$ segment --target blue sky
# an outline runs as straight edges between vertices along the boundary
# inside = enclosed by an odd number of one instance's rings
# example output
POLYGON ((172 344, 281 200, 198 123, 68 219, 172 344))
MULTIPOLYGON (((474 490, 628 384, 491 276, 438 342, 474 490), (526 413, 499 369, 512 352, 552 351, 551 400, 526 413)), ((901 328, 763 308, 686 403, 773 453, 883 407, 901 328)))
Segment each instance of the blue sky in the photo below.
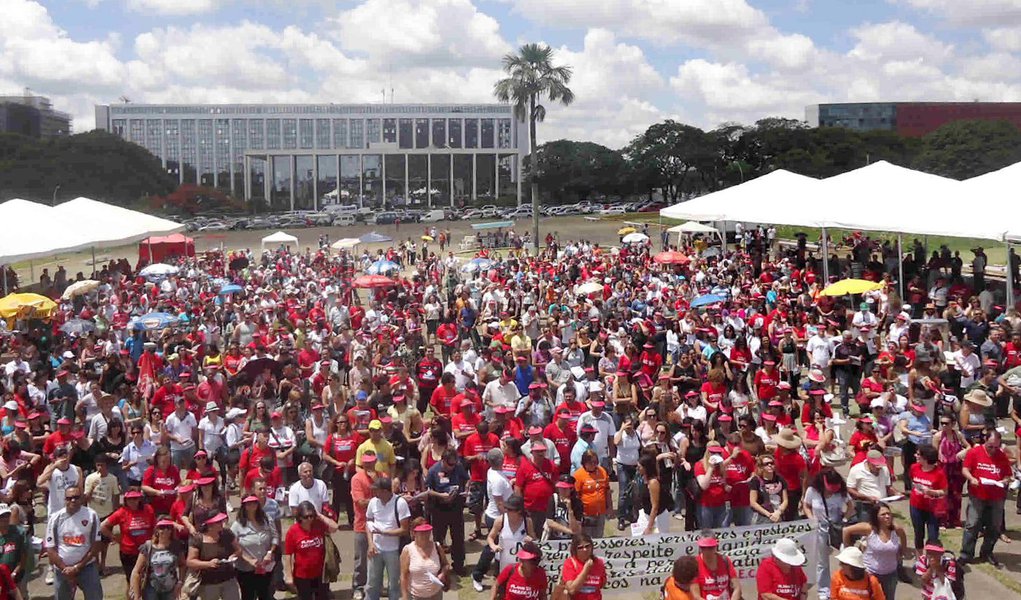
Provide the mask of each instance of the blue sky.
POLYGON ((551 107, 539 137, 591 140, 619 148, 652 123, 669 117, 709 129, 723 122, 750 123, 767 116, 803 117, 805 105, 818 102, 918 100, 1021 101, 1021 0, 535 0, 0 0, 0 94, 28 88, 51 97, 58 107, 74 114, 76 131, 93 128, 93 106, 126 96, 134 102, 379 102, 392 81, 397 102, 489 102, 501 56, 525 42, 540 41, 554 46, 561 61, 574 67, 577 102, 569 108, 551 107))

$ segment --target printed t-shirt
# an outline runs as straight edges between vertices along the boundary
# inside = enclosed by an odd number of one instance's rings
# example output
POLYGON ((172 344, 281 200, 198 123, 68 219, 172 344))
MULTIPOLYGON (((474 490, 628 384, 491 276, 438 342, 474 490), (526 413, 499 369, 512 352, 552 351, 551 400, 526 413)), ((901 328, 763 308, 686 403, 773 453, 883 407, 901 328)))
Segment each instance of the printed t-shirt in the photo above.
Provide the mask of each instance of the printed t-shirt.
POLYGON ((750 506, 750 488, 748 483, 744 483, 755 471, 755 459, 746 451, 738 449, 732 456, 731 461, 725 466, 725 480, 731 487, 728 497, 733 507, 745 507, 750 506))
POLYGON ((601 467, 597 466, 595 471, 591 473, 583 467, 574 473, 575 485, 584 506, 584 514, 588 516, 597 516, 605 514, 607 509, 606 499, 610 486, 609 478, 605 470, 601 467))
POLYGON ((159 471, 154 466, 147 469, 143 477, 142 485, 150 487, 162 492, 169 491, 173 491, 173 494, 163 494, 148 498, 148 502, 153 507, 157 514, 167 514, 176 497, 176 489, 180 483, 180 476, 178 468, 172 465, 165 471, 159 471))
MULTIPOLYGON (((980 480, 985 479, 998 481, 1002 480, 1011 473, 1010 460, 1002 450, 997 452, 995 456, 990 457, 984 445, 979 445, 969 450, 965 457, 963 466, 969 469, 972 476, 980 480)), ((987 502, 1005 500, 1007 492, 1006 488, 988 484, 980 483, 980 485, 968 485, 969 495, 987 502)))
POLYGON ((156 516, 152 506, 144 505, 139 510, 133 511, 124 506, 116 510, 107 521, 111 528, 115 526, 119 527, 120 537, 120 552, 126 555, 138 555, 140 547, 152 537, 156 522, 156 516))
MULTIPOLYGON (((583 585, 579 587, 579 591, 572 596, 572 600, 600 600, 601 592, 607 581, 606 569, 603 560, 599 558, 594 558, 594 563, 583 585)), ((566 581, 574 581, 583 569, 583 563, 570 556, 564 563, 561 580, 566 581)))
POLYGON ((718 554, 716 569, 711 571, 700 554, 697 558, 699 570, 697 580, 702 596, 704 600, 722 600, 730 597, 731 581, 737 582, 737 574, 732 562, 722 554, 718 554))
POLYGON ((324 537, 327 533, 321 522, 315 521, 309 531, 304 530, 298 523, 293 524, 288 530, 285 537, 284 554, 293 556, 293 576, 302 579, 317 579, 322 576, 325 559, 325 548, 324 537))
POLYGON ((798 600, 807 581, 804 571, 801 567, 791 567, 788 573, 784 573, 773 556, 769 556, 760 563, 756 576, 756 581, 759 600, 763 600, 763 594, 774 594, 786 600, 798 600))
MULTIPOLYGON (((701 491, 699 504, 709 507, 715 507, 722 506, 726 503, 727 495, 725 488, 725 479, 719 470, 714 469, 710 479, 710 483, 709 487, 701 491)), ((696 478, 706 474, 706 467, 704 462, 700 460, 695 464, 694 473, 696 478)))
POLYGON ((838 569, 833 575, 831 582, 830 600, 886 600, 882 587, 874 576, 867 574, 859 580, 851 580, 845 577, 843 572, 838 569))
POLYGON ((910 496, 910 506, 929 512, 933 512, 936 506, 937 498, 924 495, 926 490, 947 490, 948 482, 944 470, 939 466, 926 472, 918 462, 911 466, 910 474, 913 484, 910 496))
POLYGON ((536 568, 530 577, 525 578, 521 572, 519 564, 512 564, 504 568, 497 577, 496 586, 503 585, 505 590, 503 600, 538 600, 547 586, 547 576, 543 568, 536 568))

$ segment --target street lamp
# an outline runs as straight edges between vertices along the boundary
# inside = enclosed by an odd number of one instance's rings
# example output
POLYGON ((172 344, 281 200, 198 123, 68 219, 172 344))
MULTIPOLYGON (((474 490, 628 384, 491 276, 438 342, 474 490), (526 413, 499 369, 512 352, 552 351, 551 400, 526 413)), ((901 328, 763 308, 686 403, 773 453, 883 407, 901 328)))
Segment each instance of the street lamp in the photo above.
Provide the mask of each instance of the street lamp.
POLYGON ((57 193, 60 190, 61 186, 60 184, 57 184, 54 189, 52 198, 51 207, 55 206, 57 193))

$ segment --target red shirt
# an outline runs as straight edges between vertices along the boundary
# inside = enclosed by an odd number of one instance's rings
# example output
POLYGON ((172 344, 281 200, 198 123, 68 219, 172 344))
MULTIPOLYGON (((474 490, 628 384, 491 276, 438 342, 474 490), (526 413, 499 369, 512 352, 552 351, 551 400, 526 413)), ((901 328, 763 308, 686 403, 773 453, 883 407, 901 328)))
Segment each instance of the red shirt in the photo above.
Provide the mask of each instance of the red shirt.
POLYGON ((498 576, 496 586, 503 585, 505 590, 502 599, 507 600, 538 600, 547 586, 547 576, 543 568, 535 568, 531 577, 525 578, 521 572, 519 564, 513 564, 504 568, 498 576))
POLYGON ((156 521, 155 511, 151 505, 142 505, 139 510, 133 511, 125 506, 119 507, 106 521, 111 528, 119 525, 120 538, 119 543, 121 552, 126 555, 138 555, 140 546, 152 538, 156 521))
MULTIPOLYGON (((523 458, 519 463, 514 481, 515 486, 521 489, 526 510, 533 511, 545 511, 555 491, 555 482, 558 475, 558 468, 548 459, 533 462, 523 458)), ((574 596, 575 600, 580 596, 574 596)))
POLYGON ((773 555, 762 560, 757 570, 756 579, 758 595, 759 600, 763 599, 763 594, 773 594, 788 600, 796 600, 800 597, 801 592, 807 581, 804 571, 801 567, 789 567, 790 571, 784 574, 773 555))
POLYGON ((485 437, 476 432, 465 439, 461 447, 462 455, 467 458, 480 454, 484 455, 481 460, 470 460, 470 475, 471 481, 481 482, 486 480, 486 475, 488 468, 488 463, 485 457, 489 450, 500 447, 500 440, 495 434, 487 433, 485 437))
POLYGON ((367 406, 361 407, 356 405, 347 411, 347 417, 352 429, 357 430, 367 430, 370 422, 378 417, 375 410, 367 406))
POLYGON ((754 473, 755 467, 755 460, 748 451, 737 449, 732 455, 731 461, 725 468, 725 480, 731 487, 728 497, 732 506, 741 507, 750 506, 750 489, 748 483, 742 483, 754 473))
POLYGON ((358 501, 369 501, 373 496, 371 487, 373 480, 364 469, 358 469, 351 479, 351 495, 354 502, 354 518, 353 531, 365 533, 366 529, 366 514, 367 506, 360 506, 358 501))
POLYGON ((574 429, 568 427, 566 431, 560 429, 555 422, 547 425, 543 432, 543 437, 551 441, 554 445, 560 458, 560 473, 565 474, 569 472, 571 467, 570 455, 577 437, 574 429))
POLYGON ((454 434, 475 433, 477 424, 482 420, 480 416, 474 413, 466 414, 463 412, 459 412, 451 418, 451 427, 454 434))
POLYGON ((863 461, 867 458, 868 451, 877 445, 878 439, 874 431, 870 433, 865 433, 857 429, 852 435, 849 442, 849 446, 855 451, 855 455, 851 463, 851 467, 863 461))
POLYGON ((925 471, 918 462, 911 466, 910 474, 913 485, 910 496, 910 506, 929 512, 934 512, 936 498, 924 495, 926 489, 947 491, 948 481, 943 468, 939 465, 931 471, 925 471))
POLYGON ((419 362, 416 369, 416 374, 418 382, 419 388, 425 390, 432 390, 439 386, 439 379, 443 370, 443 365, 437 360, 426 358, 419 362))
POLYGON ((777 394, 777 386, 779 382, 779 373, 774 367, 769 371, 762 369, 757 371, 754 380, 755 386, 759 400, 766 402, 773 399, 777 394))
POLYGON ((293 577, 303 579, 318 579, 322 576, 325 559, 325 545, 324 538, 327 533, 322 523, 315 519, 309 531, 304 530, 298 523, 293 524, 286 533, 284 547, 284 555, 293 555, 293 577))
MULTIPOLYGON (((588 576, 580 587, 578 592, 571 596, 572 600, 601 600, 602 596, 601 591, 607 580, 605 564, 602 559, 594 557, 592 567, 589 572, 588 576)), ((568 557, 563 565, 561 581, 574 581, 582 571, 584 564, 573 557, 568 557)))
POLYGON ((697 558, 699 572, 697 580, 703 598, 729 596, 732 582, 737 582, 738 578, 736 570, 729 558, 721 554, 717 554, 717 564, 715 570, 710 570, 705 563, 700 553, 697 558))
POLYGON ((457 326, 452 323, 442 323, 437 329, 436 336, 444 344, 450 347, 453 347, 457 340, 458 336, 457 326))
MULTIPOLYGON (((974 447, 967 452, 962 466, 968 469, 973 477, 981 480, 982 478, 1000 481, 1007 477, 1011 472, 1010 460, 1002 450, 996 452, 994 456, 990 456, 984 445, 974 447)), ((988 502, 1005 500, 1007 492, 1006 488, 986 484, 974 485, 969 484, 969 495, 988 502)))
POLYGON ((451 410, 453 398, 458 395, 457 389, 452 387, 449 391, 445 386, 440 386, 435 389, 430 400, 430 404, 436 413, 444 416, 451 417, 451 410))
POLYGON ((356 457, 356 450, 363 440, 357 432, 353 432, 343 437, 338 434, 331 434, 326 441, 326 448, 329 455, 337 461, 350 463, 356 457))
POLYGON ((559 413, 562 408, 566 408, 569 412, 568 421, 570 429, 576 430, 577 423, 581 415, 589 409, 585 403, 576 400, 575 402, 569 403, 565 401, 556 407, 554 414, 559 413))
POLYGON ((721 384, 717 386, 709 382, 705 382, 701 387, 700 391, 706 394, 706 406, 707 414, 712 414, 718 407, 721 401, 724 399, 727 389, 725 385, 721 384))
POLYGON ((266 449, 260 448, 257 444, 242 453, 239 463, 239 472, 247 474, 252 468, 258 468, 261 459, 265 456, 276 457, 275 451, 267 445, 266 449))
POLYGON ((176 466, 170 465, 166 471, 158 471, 155 466, 148 467, 143 476, 142 485, 161 491, 174 491, 170 494, 149 497, 149 503, 157 514, 168 514, 171 506, 176 498, 176 489, 180 484, 180 473, 176 466))
POLYGON ((796 451, 787 451, 781 448, 777 448, 774 456, 776 473, 784 479, 788 486, 788 490, 797 491, 801 490, 801 475, 807 468, 806 460, 796 451))
POLYGON ((256 479, 264 479, 267 490, 270 494, 275 494, 276 489, 282 486, 282 473, 279 466, 272 468, 268 475, 264 475, 259 467, 252 468, 246 474, 244 481, 244 490, 251 490, 253 483, 256 479))
POLYGON ((639 358, 641 365, 640 370, 653 380, 657 379, 659 371, 662 365, 663 361, 662 357, 657 353, 650 351, 643 351, 639 358))
POLYGON ((73 443, 73 438, 69 435, 63 435, 60 431, 56 431, 47 436, 43 444, 43 454, 47 456, 47 457, 52 456, 56 449, 61 446, 70 447, 73 443))
MULTIPOLYGON (((710 480, 710 484, 708 488, 702 490, 699 502, 702 505, 709 507, 716 507, 725 505, 727 498, 727 493, 725 489, 725 477, 718 470, 714 470, 710 480)), ((695 476, 698 477, 706 474, 706 467, 704 462, 700 460, 695 464, 694 471, 695 476)))

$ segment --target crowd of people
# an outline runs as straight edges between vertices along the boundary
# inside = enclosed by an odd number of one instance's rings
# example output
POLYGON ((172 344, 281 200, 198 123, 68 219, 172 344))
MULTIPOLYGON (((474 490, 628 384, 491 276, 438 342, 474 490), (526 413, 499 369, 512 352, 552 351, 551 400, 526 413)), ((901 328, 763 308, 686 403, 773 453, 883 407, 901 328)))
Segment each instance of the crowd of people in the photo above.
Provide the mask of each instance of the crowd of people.
MULTIPOLYGON (((703 256, 690 244, 656 253, 647 241, 613 248, 549 236, 539 254, 480 252, 472 270, 453 254, 412 247, 357 253, 315 250, 213 253, 177 261, 178 273, 146 280, 122 262, 103 268, 97 289, 65 300, 47 322, 22 315, 3 330, 0 590, 27 599, 27 581, 38 572, 63 600, 81 588, 87 600, 99 600, 108 577, 124 577, 129 598, 267 599, 288 588, 304 599, 325 600, 343 570, 350 569, 355 598, 436 599, 458 579, 495 598, 542 599, 554 575, 554 597, 596 600, 608 578, 607 564, 594 553, 593 540, 613 535, 646 535, 812 519, 817 522, 816 564, 810 566, 793 539, 780 539, 756 570, 759 598, 801 600, 812 583, 821 599, 894 598, 898 581, 912 580, 904 561, 916 560, 925 598, 957 577, 958 566, 974 560, 1000 564, 993 552, 1005 530, 1005 502, 1021 452, 1002 445, 1006 425, 1021 429, 1021 315, 992 305, 971 286, 939 287, 950 274, 925 273, 935 287, 909 302, 898 297, 889 272, 877 273, 875 290, 850 298, 829 296, 804 243, 782 254, 768 236, 744 233, 740 245, 703 256), (543 569, 539 542, 569 538, 571 555, 555 574, 543 569), (362 278, 363 268, 379 257, 400 263, 401 276, 362 278), (332 532, 352 530, 354 564, 341 566, 332 532), (954 561, 940 544, 942 528, 964 528, 964 542, 954 561), (913 540, 889 508, 907 494, 913 540), (917 321, 912 304, 947 319, 917 321), (465 564, 468 547, 482 550, 475 565, 465 564), (32 545, 34 531, 42 532, 42 554, 32 545), (841 568, 830 573, 831 549, 841 568)), ((698 556, 679 559, 662 591, 666 598, 741 598, 737 575, 710 532, 703 534, 698 556)))

